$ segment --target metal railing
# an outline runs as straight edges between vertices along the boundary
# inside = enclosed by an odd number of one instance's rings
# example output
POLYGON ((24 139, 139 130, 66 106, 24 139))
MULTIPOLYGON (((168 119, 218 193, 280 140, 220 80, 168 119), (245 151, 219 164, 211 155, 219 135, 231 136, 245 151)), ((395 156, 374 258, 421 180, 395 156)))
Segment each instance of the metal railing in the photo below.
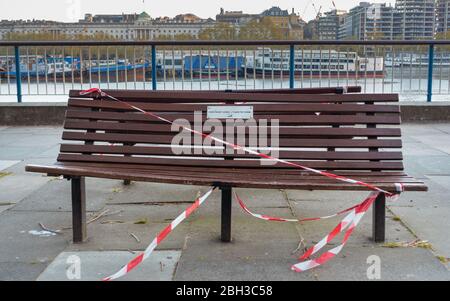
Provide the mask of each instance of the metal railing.
POLYGON ((416 96, 426 96, 426 101, 431 101, 434 95, 450 95, 450 40, 418 41, 196 41, 104 41, 100 42, 84 41, 34 41, 24 42, 0 41, 0 96, 13 96, 21 103, 23 96, 67 95, 69 89, 83 89, 93 87, 112 89, 138 89, 211 90, 324 87, 350 85, 361 85, 364 93, 399 93, 407 99, 415 100, 416 96))

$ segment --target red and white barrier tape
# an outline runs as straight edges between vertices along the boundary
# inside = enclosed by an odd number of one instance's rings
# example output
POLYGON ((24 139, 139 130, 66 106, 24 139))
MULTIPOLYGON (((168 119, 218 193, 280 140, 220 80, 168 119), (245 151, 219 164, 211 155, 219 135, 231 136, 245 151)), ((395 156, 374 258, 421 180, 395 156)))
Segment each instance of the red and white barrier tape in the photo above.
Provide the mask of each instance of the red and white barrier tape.
POLYGON ((211 194, 215 188, 211 188, 207 193, 200 197, 189 207, 184 211, 175 219, 163 230, 155 237, 145 250, 145 251, 137 256, 119 270, 119 271, 112 275, 103 279, 103 281, 110 281, 121 277, 127 274, 136 267, 149 257, 156 247, 176 228, 179 224, 193 213, 198 207, 202 205, 211 194))
POLYGON ((299 259, 303 261, 320 250, 336 236, 348 227, 345 233, 341 244, 327 251, 320 256, 318 258, 300 262, 292 266, 291 269, 297 272, 301 272, 320 266, 334 257, 341 251, 347 242, 353 231, 379 194, 379 192, 372 192, 367 198, 347 215, 331 232, 320 241, 304 253, 299 259))
POLYGON ((333 230, 320 241, 306 251, 299 259, 303 261, 292 266, 291 269, 297 272, 302 272, 321 265, 335 256, 340 252, 346 243, 354 229, 357 225, 363 216, 381 192, 373 192, 361 203, 355 206, 346 209, 332 215, 327 216, 301 219, 289 219, 264 215, 252 212, 247 207, 235 191, 235 196, 243 210, 254 217, 260 219, 268 221, 287 222, 302 222, 319 220, 332 218, 345 213, 350 212, 333 230), (304 261, 305 260, 316 253, 329 243, 339 234, 343 232, 348 226, 350 226, 345 234, 343 241, 340 245, 326 252, 316 259, 304 261))
MULTIPOLYGON (((302 221, 328 218, 351 211, 338 225, 334 230, 318 243, 302 255, 300 259, 303 260, 314 254, 322 248, 338 234, 342 232, 348 227, 341 245, 326 252, 316 259, 301 262, 292 266, 293 270, 299 272, 304 271, 319 266, 332 258, 338 254, 346 243, 354 229, 370 206, 376 199, 379 193, 384 193, 387 197, 396 198, 403 190, 403 186, 400 182, 395 184, 397 193, 392 193, 371 184, 345 177, 307 167, 299 164, 263 154, 249 148, 234 144, 189 128, 182 125, 177 124, 185 130, 220 143, 231 147, 236 150, 241 150, 251 154, 256 155, 264 159, 274 160, 277 162, 299 168, 317 174, 340 181, 352 184, 363 186, 378 193, 371 193, 368 198, 361 203, 331 216, 319 218, 306 219, 302 221)), ((108 94, 97 88, 93 88, 80 92, 80 95, 98 94, 103 97, 107 97, 123 104, 146 115, 170 124, 176 123, 154 113, 146 111, 140 108, 118 99, 108 94)), ((159 242, 157 237, 147 248, 145 252, 134 259, 115 274, 103 280, 113 280, 124 275, 148 257, 159 242)), ((248 213, 258 218, 271 221, 284 221, 297 222, 300 220, 291 220, 272 217, 251 213, 240 199, 241 207, 248 213)), ((172 224, 160 233, 162 240, 174 227, 170 228, 172 224)), ((173 222, 176 227, 183 219, 183 214, 173 222)))

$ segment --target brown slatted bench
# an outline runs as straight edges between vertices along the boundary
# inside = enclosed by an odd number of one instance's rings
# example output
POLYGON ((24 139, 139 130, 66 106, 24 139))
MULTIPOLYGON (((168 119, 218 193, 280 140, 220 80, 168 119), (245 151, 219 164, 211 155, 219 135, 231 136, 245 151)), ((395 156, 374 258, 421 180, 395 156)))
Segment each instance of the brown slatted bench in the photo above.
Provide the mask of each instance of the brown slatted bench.
MULTIPOLYGON (((176 133, 171 131, 171 126, 132 110, 124 104, 97 95, 80 96, 78 91, 71 91, 64 125, 63 140, 56 164, 47 166, 35 165, 26 165, 26 171, 44 173, 53 176, 63 176, 72 181, 73 239, 76 243, 86 240, 85 177, 105 178, 122 180, 209 186, 218 186, 222 191, 221 236, 223 241, 231 241, 231 199, 233 187, 252 188, 310 190, 365 190, 365 188, 354 184, 340 182, 281 164, 271 165, 261 165, 256 156, 249 154, 185 154, 181 157, 173 154, 171 147, 172 139, 176 133)), ((355 93, 343 94, 330 92, 326 94, 306 93, 244 93, 237 91, 232 92, 114 91, 105 91, 110 95, 172 120, 180 118, 192 121, 194 111, 202 111, 204 120, 208 106, 218 106, 226 104, 253 106, 255 120, 279 119, 279 158, 297 161, 309 167, 328 171, 370 183, 390 192, 396 192, 395 183, 402 183, 406 191, 427 191, 425 184, 404 173, 401 148, 400 111, 397 94, 365 94, 355 93)), ((376 242, 383 241, 385 236, 385 196, 381 193, 374 205, 373 226, 373 237, 376 242)), ((191 147, 197 142, 193 139, 191 147)))

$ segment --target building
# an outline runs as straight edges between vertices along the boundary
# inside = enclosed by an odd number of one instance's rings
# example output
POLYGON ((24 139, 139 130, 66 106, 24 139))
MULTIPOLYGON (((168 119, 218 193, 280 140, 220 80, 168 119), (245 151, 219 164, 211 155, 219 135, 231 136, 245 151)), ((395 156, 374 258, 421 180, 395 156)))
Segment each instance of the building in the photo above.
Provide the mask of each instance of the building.
POLYGON ((339 36, 339 27, 343 24, 345 15, 347 11, 334 9, 334 10, 325 13, 321 16, 318 18, 317 30, 319 40, 337 40, 339 36))
POLYGON ((308 21, 304 27, 304 39, 313 40, 314 40, 318 39, 318 18, 308 21))
POLYGON ((99 15, 85 14, 85 18, 81 20, 79 20, 79 23, 117 23, 132 23, 136 22, 140 15, 136 14, 132 14, 104 15, 99 15))
POLYGON ((394 8, 385 4, 362 2, 359 5, 351 9, 344 17, 338 31, 338 38, 342 40, 348 39, 363 40, 392 40, 398 38, 401 34, 401 28, 396 23, 399 14, 394 8))
POLYGON ((222 7, 219 14, 216 17, 216 21, 222 23, 227 23, 239 26, 239 25, 243 25, 254 19, 259 17, 259 15, 242 13, 244 12, 240 11, 225 11, 222 7))
MULTIPOLYGON (((439 34, 445 34, 449 32, 450 32, 450 0, 437 0, 436 5, 436 33, 439 34)), ((448 38, 448 36, 445 37, 448 38)))
POLYGON ((287 10, 283 10, 278 7, 273 7, 264 11, 260 14, 248 14, 241 11, 226 11, 221 7, 220 13, 216 16, 216 22, 223 23, 228 23, 236 26, 236 30, 239 31, 240 27, 245 25, 251 21, 257 21, 268 20, 281 30, 284 39, 303 39, 305 22, 297 15, 293 8, 291 13, 287 10))
POLYGON ((295 13, 294 8, 290 14, 287 10, 283 10, 278 7, 273 7, 261 13, 260 18, 261 20, 265 19, 269 19, 276 27, 281 29, 283 38, 288 39, 303 39, 304 35, 304 27, 306 23, 295 13))
POLYGON ((0 39, 6 39, 11 34, 39 34, 46 33, 50 35, 52 39, 83 36, 97 36, 102 35, 106 38, 111 38, 119 40, 140 40, 164 38, 172 38, 178 35, 187 35, 196 38, 202 30, 214 25, 214 20, 210 19, 202 19, 192 14, 179 15, 173 18, 168 17, 153 19, 145 12, 140 14, 126 15, 96 15, 86 14, 85 18, 76 23, 65 23, 59 22, 30 20, 26 21, 21 20, 17 21, 0 21, 0 39))
POLYGON ((436 4, 435 0, 396 0, 395 8, 397 13, 394 27, 401 28, 401 32, 398 38, 404 40, 427 39, 433 39, 435 34, 436 18, 436 4))

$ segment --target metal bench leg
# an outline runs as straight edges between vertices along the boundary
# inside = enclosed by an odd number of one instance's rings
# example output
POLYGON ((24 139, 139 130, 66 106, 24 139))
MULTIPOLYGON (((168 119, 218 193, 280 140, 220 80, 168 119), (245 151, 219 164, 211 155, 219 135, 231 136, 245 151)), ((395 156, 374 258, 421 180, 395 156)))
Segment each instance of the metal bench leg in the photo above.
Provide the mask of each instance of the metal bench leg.
POLYGON ((230 187, 221 187, 221 240, 224 242, 230 242, 231 240, 231 225, 232 203, 232 188, 230 187))
POLYGON ((373 240, 376 242, 384 242, 385 240, 385 221, 386 201, 385 194, 381 192, 373 204, 373 240))
POLYGON ((131 180, 124 180, 123 183, 123 185, 127 186, 131 184, 131 180))
POLYGON ((75 177, 71 179, 72 197, 72 212, 73 234, 73 243, 81 243, 85 241, 87 236, 86 225, 86 207, 85 184, 85 177, 75 177))

